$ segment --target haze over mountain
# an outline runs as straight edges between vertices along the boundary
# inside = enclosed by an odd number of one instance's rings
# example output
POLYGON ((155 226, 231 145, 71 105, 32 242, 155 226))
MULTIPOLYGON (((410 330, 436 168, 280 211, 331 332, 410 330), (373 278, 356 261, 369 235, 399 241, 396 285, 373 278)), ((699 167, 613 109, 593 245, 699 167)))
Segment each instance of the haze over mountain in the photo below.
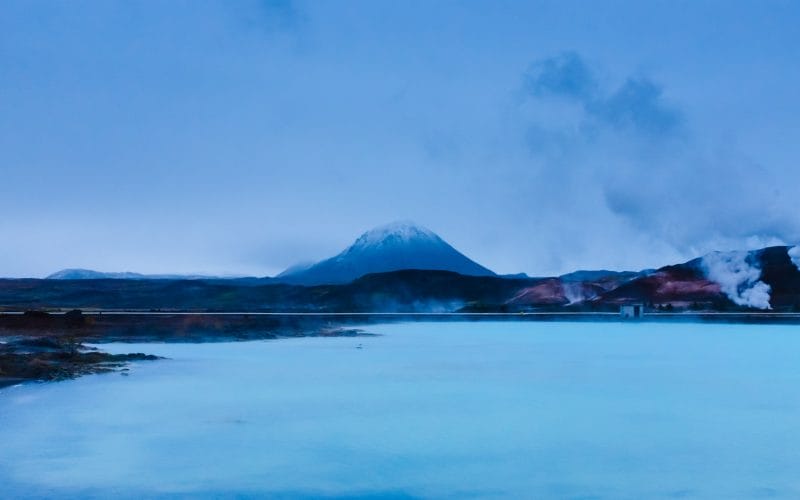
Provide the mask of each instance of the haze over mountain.
POLYGON ((579 268, 633 270, 684 260, 715 250, 799 243, 800 149, 799 2, 524 2, 390 2, 359 2, 358 8, 302 0, 38 2, 9 0, 0 3, 0 110, 2 155, 0 276, 42 276, 67 267, 148 273, 275 275, 296 261, 333 256, 366 228, 403 217, 427 224, 472 259, 500 274, 525 272, 532 276, 557 276, 579 268))
POLYGON ((473 261, 458 251, 429 229, 410 222, 401 221, 374 228, 364 233, 349 247, 337 255, 310 266, 293 266, 277 276, 278 280, 286 283, 310 285, 321 284, 347 283, 367 274, 388 272, 408 269, 450 271, 464 275, 481 276, 495 276, 494 272, 473 261))

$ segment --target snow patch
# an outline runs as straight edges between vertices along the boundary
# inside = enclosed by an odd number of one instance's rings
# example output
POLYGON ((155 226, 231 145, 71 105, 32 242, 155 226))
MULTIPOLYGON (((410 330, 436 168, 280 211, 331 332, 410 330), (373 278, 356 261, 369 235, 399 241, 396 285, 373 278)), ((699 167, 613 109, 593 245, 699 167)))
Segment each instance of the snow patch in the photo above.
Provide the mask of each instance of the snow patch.
POLYGON ((762 309, 771 309, 770 302, 770 295, 771 289, 769 285, 761 281, 761 270, 758 266, 751 264, 748 260, 749 253, 744 251, 733 251, 729 252, 714 252, 702 257, 702 264, 707 277, 720 285, 722 292, 738 305, 762 309))
POLYGON ((408 221, 398 221, 378 227, 366 232, 359 237, 352 247, 365 247, 378 245, 390 240, 400 243, 406 243, 418 241, 433 241, 437 242, 441 240, 437 235, 428 229, 408 221))

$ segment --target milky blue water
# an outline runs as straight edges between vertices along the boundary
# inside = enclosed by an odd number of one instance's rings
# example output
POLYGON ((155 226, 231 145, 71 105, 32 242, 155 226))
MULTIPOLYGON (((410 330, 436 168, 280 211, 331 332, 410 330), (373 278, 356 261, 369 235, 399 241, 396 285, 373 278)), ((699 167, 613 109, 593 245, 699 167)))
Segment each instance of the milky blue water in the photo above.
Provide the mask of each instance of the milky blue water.
POLYGON ((0 391, 0 498, 42 497, 187 497, 506 498, 711 498, 800 497, 800 326, 615 323, 409 323, 366 327, 382 336, 355 338, 312 338, 216 344, 104 345, 113 352, 140 351, 168 356, 170 360, 134 364, 130 376, 98 375, 60 383, 23 385, 0 391))

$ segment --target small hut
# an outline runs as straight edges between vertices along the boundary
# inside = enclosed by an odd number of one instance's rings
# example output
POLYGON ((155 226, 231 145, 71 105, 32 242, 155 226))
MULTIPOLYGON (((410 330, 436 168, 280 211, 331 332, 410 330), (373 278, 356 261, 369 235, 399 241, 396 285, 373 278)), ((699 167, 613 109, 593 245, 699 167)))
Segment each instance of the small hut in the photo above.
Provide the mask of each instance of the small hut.
POLYGON ((640 318, 643 316, 643 312, 644 308, 643 304, 625 304, 620 307, 620 316, 623 318, 640 318))

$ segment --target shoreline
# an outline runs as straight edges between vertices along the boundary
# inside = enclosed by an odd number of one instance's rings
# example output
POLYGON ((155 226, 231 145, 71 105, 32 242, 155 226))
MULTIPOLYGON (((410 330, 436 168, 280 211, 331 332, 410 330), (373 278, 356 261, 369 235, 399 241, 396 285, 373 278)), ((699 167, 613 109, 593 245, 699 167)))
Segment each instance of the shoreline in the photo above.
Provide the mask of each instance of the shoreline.
MULTIPOLYGON (((431 318, 464 319, 500 318, 521 320, 530 319, 549 319, 578 318, 631 321, 616 311, 561 311, 555 310, 504 312, 487 311, 483 312, 424 312, 402 311, 397 312, 367 311, 345 311, 339 312, 317 311, 225 311, 203 310, 183 310, 91 309, 57 308, 45 308, 34 310, 0 310, 0 329, 4 318, 26 316, 32 318, 42 318, 50 316, 64 316, 78 312, 81 316, 98 318, 115 316, 120 317, 227 317, 317 318, 391 318, 402 319, 431 318)), ((755 319, 781 321, 794 320, 800 324, 800 312, 744 311, 699 311, 651 312, 643 312, 637 320, 666 320, 679 319, 683 320, 734 319, 750 320, 755 319)))
POLYGON ((154 361, 162 358, 144 353, 110 354, 86 344, 123 343, 196 343, 294 338, 310 336, 356 336, 369 334, 360 330, 320 320, 285 320, 241 318, 234 321, 220 321, 215 318, 178 316, 150 318, 134 315, 109 315, 94 317, 89 314, 66 313, 66 314, 0 315, 0 389, 22 383, 67 380, 94 373, 119 372, 126 373, 128 364, 133 361, 154 361))
POLYGON ((800 324, 800 313, 746 312, 671 312, 646 313, 638 318, 625 318, 618 313, 602 312, 556 312, 548 311, 517 313, 483 312, 270 312, 196 311, 50 310, 46 311, 12 311, 0 312, 0 337, 53 337, 93 343, 124 342, 213 342, 327 335, 341 335, 347 328, 380 323, 413 322, 479 322, 483 321, 536 322, 549 322, 662 323, 666 322, 685 323, 800 324))
POLYGON ((157 311, 74 311, 28 312, 0 312, 0 389, 29 381, 54 381, 70 379, 90 374, 125 370, 128 362, 161 359, 144 353, 133 353, 112 355, 85 344, 127 343, 210 343, 325 336, 335 337, 373 335, 360 329, 371 324, 410 322, 523 322, 652 323, 703 323, 800 325, 800 314, 790 313, 665 313, 647 314, 640 318, 624 318, 616 313, 537 312, 529 313, 316 313, 157 311))

